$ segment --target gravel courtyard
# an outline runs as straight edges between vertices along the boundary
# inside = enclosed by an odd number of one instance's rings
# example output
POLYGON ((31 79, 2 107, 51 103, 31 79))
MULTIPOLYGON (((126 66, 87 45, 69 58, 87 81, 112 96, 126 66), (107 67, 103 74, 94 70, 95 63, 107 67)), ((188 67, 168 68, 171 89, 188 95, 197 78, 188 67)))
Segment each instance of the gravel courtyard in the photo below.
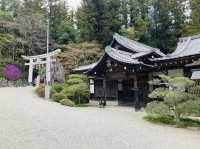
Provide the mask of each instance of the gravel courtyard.
POLYGON ((102 109, 96 107, 74 108, 69 108, 53 102, 46 101, 35 96, 33 88, 27 87, 29 88, 4 88, 0 89, 0 149, 200 149, 200 131, 180 129, 164 126, 155 125, 147 122, 142 119, 143 114, 142 112, 136 113, 133 108, 117 107, 109 107, 102 109))

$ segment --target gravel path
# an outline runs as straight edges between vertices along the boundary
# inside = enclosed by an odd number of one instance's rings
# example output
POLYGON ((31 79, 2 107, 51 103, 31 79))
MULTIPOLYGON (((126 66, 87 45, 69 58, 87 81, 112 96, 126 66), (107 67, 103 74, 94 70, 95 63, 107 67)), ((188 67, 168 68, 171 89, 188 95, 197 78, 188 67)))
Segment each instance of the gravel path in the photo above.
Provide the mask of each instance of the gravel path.
POLYGON ((114 107, 110 107, 103 109, 93 107, 81 108, 70 108, 38 98, 33 93, 33 88, 27 87, 29 88, 6 88, 0 89, 0 149, 200 149, 200 131, 188 130, 169 127, 156 125, 147 122, 142 119, 143 113, 135 113, 132 108, 114 107))

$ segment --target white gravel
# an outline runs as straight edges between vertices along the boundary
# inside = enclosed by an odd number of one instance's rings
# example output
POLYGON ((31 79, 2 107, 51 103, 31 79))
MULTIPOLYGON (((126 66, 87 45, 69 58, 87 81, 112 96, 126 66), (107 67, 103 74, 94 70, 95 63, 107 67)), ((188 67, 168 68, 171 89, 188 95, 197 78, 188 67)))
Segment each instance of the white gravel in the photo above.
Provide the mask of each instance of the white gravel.
POLYGON ((33 88, 27 87, 29 88, 4 88, 0 89, 0 149, 200 149, 200 131, 182 129, 165 126, 155 125, 145 121, 142 118, 143 114, 142 112, 136 113, 133 108, 117 107, 110 107, 103 109, 94 107, 80 108, 69 108, 53 102, 46 101, 35 96, 33 92, 33 88))

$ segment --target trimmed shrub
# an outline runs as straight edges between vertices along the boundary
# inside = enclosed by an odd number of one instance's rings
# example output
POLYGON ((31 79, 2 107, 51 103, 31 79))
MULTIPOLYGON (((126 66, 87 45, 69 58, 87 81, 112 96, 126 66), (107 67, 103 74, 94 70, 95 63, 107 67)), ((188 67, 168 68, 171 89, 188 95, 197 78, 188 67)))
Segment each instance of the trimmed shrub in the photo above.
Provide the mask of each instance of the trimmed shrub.
POLYGON ((80 79, 84 81, 85 82, 88 80, 86 76, 85 75, 73 74, 71 75, 69 75, 68 80, 75 79, 79 78, 80 79))
POLYGON ((169 108, 162 102, 154 101, 150 103, 148 103, 148 104, 145 110, 146 110, 146 112, 150 115, 165 116, 166 116, 170 115, 170 111, 169 108))
POLYGON ((73 78, 66 81, 68 82, 65 82, 69 85, 71 85, 83 83, 85 82, 80 78, 73 78))
MULTIPOLYGON (((90 92, 89 91, 89 85, 88 85, 86 76, 82 75, 70 75, 68 81, 67 79, 66 83, 60 84, 54 83, 51 88, 51 97, 54 101, 59 102, 63 99, 69 99, 75 103, 73 104, 77 104, 77 105, 89 103, 90 92)), ((45 91, 44 84, 37 89, 37 93, 40 97, 44 97, 45 93, 44 93, 45 91)))
POLYGON ((182 115, 186 116, 190 115, 188 116, 192 115, 190 116, 200 116, 200 100, 187 100, 189 101, 182 103, 183 104, 179 105, 178 110, 182 111, 182 115))
POLYGON ((61 100, 66 98, 65 94, 61 93, 56 93, 52 95, 52 99, 57 102, 59 102, 61 100))
POLYGON ((44 84, 41 84, 36 90, 37 95, 40 97, 45 97, 45 88, 44 84))
POLYGON ((62 92, 65 86, 63 85, 65 84, 59 84, 55 83, 52 85, 52 89, 55 93, 59 93, 62 92))
MULTIPOLYGON (((159 102, 158 101, 154 101, 148 104, 146 108, 146 113, 147 111, 148 116, 155 118, 162 123, 164 123, 163 118, 167 118, 171 116, 178 126, 183 127, 187 127, 185 126, 189 125, 182 121, 185 116, 196 116, 200 114, 200 101, 199 97, 195 96, 195 95, 188 92, 187 93, 187 89, 191 87, 194 83, 195 82, 189 79, 190 78, 182 77, 173 77, 161 75, 160 85, 165 84, 165 88, 161 88, 161 87, 154 90, 149 96, 151 98, 160 98, 163 100, 159 102), (163 119, 159 119, 161 116, 162 118, 163 119)), ((159 85, 159 81, 157 80, 155 82, 153 81, 151 82, 159 85)))
POLYGON ((75 102, 77 104, 82 104, 87 103, 89 102, 89 98, 90 94, 89 89, 86 83, 82 83, 78 84, 72 85, 65 89, 64 92, 68 98, 75 102))
POLYGON ((63 99, 59 101, 61 104, 66 106, 73 107, 75 106, 75 103, 69 99, 63 99))

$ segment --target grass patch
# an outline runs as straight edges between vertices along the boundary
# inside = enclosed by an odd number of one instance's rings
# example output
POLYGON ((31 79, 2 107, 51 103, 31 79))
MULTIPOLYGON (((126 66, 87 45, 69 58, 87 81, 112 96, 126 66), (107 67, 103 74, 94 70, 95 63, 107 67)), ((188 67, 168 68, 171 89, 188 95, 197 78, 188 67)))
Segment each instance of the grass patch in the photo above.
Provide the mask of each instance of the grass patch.
POLYGON ((71 107, 89 107, 89 104, 75 104, 72 100, 68 99, 63 99, 59 101, 62 105, 63 105, 71 107))
POLYGON ((178 124, 177 122, 177 127, 200 127, 200 121, 199 120, 195 120, 187 118, 182 118, 180 122, 178 124))
POLYGON ((179 128, 195 127, 200 127, 200 121, 198 120, 194 120, 187 118, 183 118, 179 121, 181 122, 177 122, 175 121, 173 116, 168 116, 164 117, 160 116, 148 116, 150 115, 144 117, 145 120, 150 122, 152 123, 159 124, 163 124, 175 126, 179 128))
POLYGON ((144 119, 150 122, 157 124, 161 124, 174 125, 177 123, 175 122, 173 117, 171 116, 164 117, 160 116, 145 116, 144 119))

